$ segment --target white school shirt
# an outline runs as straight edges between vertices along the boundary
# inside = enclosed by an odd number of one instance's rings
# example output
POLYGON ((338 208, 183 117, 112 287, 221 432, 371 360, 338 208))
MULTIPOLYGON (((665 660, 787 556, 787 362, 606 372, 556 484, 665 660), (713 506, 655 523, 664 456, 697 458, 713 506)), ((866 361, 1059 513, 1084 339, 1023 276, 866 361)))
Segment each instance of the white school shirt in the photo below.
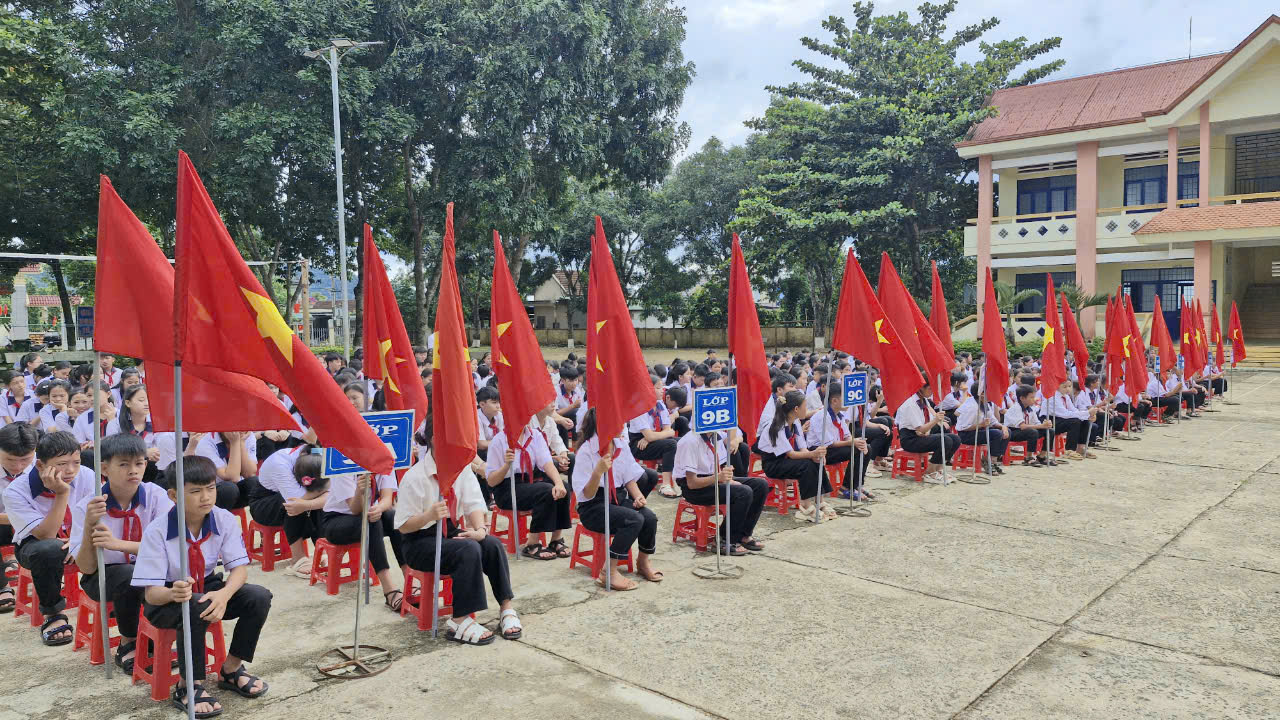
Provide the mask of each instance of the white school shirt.
POLYGON ((0 513, 5 513, 4 493, 11 484, 13 482, 28 475, 34 467, 34 459, 33 462, 16 475, 11 476, 5 471, 0 468, 0 513))
POLYGON ((771 394, 764 404, 757 426, 757 438, 763 437, 772 423, 776 413, 776 395, 771 394))
MULTIPOLYGON (((553 461, 547 437, 536 428, 526 426, 519 436, 515 449, 515 457, 505 477, 510 479, 518 472, 523 472, 522 453, 528 453, 531 464, 530 472, 536 471, 553 461)), ((506 433, 502 432, 496 435, 490 444, 486 460, 486 477, 499 469, 505 462, 505 454, 510 446, 506 433)))
POLYGON ((33 374, 29 372, 24 372, 24 381, 27 394, 29 395, 33 394, 35 387, 37 383, 33 374))
POLYGON ((771 438, 768 430, 758 438, 758 444, 761 451, 780 457, 793 450, 808 450, 799 420, 790 425, 781 427, 775 438, 771 438), (790 440, 794 438, 794 445, 790 440))
MULTIPOLYGON (((200 438, 195 453, 198 456, 204 457, 212 461, 217 469, 226 468, 230 450, 227 444, 218 433, 209 433, 200 438)), ((257 462, 256 449, 256 437, 250 433, 242 440, 243 451, 256 466, 257 462)))
MULTIPOLYGON (((13 541, 14 546, 21 544, 45 518, 53 506, 54 498, 51 493, 46 497, 47 489, 40 477, 34 462, 30 470, 24 475, 14 479, 3 492, 3 504, 14 532, 13 541)), ((68 511, 94 491, 94 472, 82 466, 72 482, 67 504, 68 511)), ((63 521, 69 531, 71 522, 63 521)))
POLYGON ((82 413, 76 418, 71 431, 79 443, 92 443, 94 435, 92 424, 96 415, 96 411, 92 409, 82 413))
MULTIPOLYGON (((174 504, 169 498, 167 492, 156 484, 143 482, 138 487, 128 509, 138 516, 142 532, 157 518, 163 520, 174 504)), ((72 510, 73 525, 70 534, 69 552, 73 557, 81 549, 88 502, 96 495, 90 494, 81 499, 72 510)), ((104 484, 98 492, 107 496, 107 504, 108 514, 103 516, 100 522, 110 529, 115 538, 125 540, 124 533, 125 518, 110 517, 110 511, 126 511, 112 495, 109 484, 104 484)), ((104 549, 102 561, 106 565, 132 562, 132 558, 125 554, 117 551, 104 549)), ((142 541, 139 535, 138 542, 142 541)))
MULTIPOLYGON (((440 500, 436 463, 432 454, 428 451, 406 473, 400 482, 394 524, 398 531, 411 517, 422 513, 440 500)), ((473 512, 488 510, 478 480, 469 465, 464 467, 454 482, 453 489, 457 502, 457 511, 460 516, 466 516, 473 512)), ((436 523, 432 523, 421 530, 434 532, 436 523)))
POLYGON ((6 389, 0 395, 0 418, 6 423, 17 420, 17 415, 26 399, 20 401, 16 399, 10 391, 6 389))
MULTIPOLYGON (((357 473, 341 475, 330 477, 329 491, 323 511, 352 515, 347 501, 355 495, 357 473)), ((374 485, 378 494, 387 489, 397 490, 397 482, 394 474, 374 475, 374 485)))
POLYGON ((302 456, 305 446, 299 446, 292 448, 283 448, 271 454, 263 463, 259 469, 258 481, 261 486, 266 490, 280 494, 285 500, 302 497, 306 491, 297 481, 294 472, 294 468, 298 460, 302 456))
POLYGON ((122 369, 113 367, 110 371, 103 370, 101 374, 102 381, 107 383, 108 386, 114 386, 118 384, 122 373, 122 369))
POLYGON ((1156 374, 1152 373, 1150 376, 1146 391, 1149 396, 1154 399, 1163 396, 1166 391, 1164 385, 1156 374))
POLYGON ((58 427, 57 418, 66 415, 65 411, 57 411, 53 405, 49 404, 43 406, 36 415, 33 425, 34 424, 45 432, 52 432, 62 429, 58 427))
POLYGON ((914 430, 929 422, 928 406, 927 401, 923 400, 917 395, 904 401, 895 414, 895 424, 899 429, 900 433, 905 430, 914 430), (924 402, 924 407, 920 406, 924 402))
POLYGON ((1121 383, 1118 388, 1114 396, 1115 403, 1123 403, 1127 404, 1132 402, 1127 394, 1124 383, 1121 383))
POLYGON ((34 393, 34 389, 28 389, 28 395, 18 410, 15 416, 16 420, 25 422, 29 422, 33 421, 44 406, 44 404, 39 402, 37 397, 34 393))
POLYGON ((963 391, 956 390, 949 393, 943 397, 937 407, 939 411, 943 411, 954 410, 960 406, 965 395, 963 391))
POLYGON ((1096 391, 1092 391, 1087 389, 1083 389, 1075 396, 1075 402, 1076 408, 1083 411, 1087 411, 1092 408, 1094 404, 1101 401, 1101 398, 1095 395, 1096 391))
POLYGON ((809 430, 805 437, 805 442, 808 447, 829 446, 835 442, 847 439, 850 435, 850 431, 847 425, 849 418, 849 410, 837 411, 828 407, 825 412, 821 412, 812 416, 809 421, 810 425, 809 430))
POLYGON ((669 428, 671 421, 670 414, 664 403, 655 403, 654 407, 647 412, 630 420, 627 425, 627 430, 631 433, 638 434, 646 430, 661 430, 669 428), (655 418, 661 424, 661 428, 655 428, 655 418))
POLYGON ((956 432, 974 429, 978 422, 980 415, 985 415, 985 419, 992 421, 992 427, 998 429, 1001 424, 995 412, 994 405, 988 402, 985 413, 981 413, 975 397, 970 394, 958 408, 956 414, 956 432))
POLYGON ((555 410, 559 411, 571 405, 575 402, 580 402, 584 399, 584 394, 581 386, 575 388, 571 393, 567 393, 562 383, 557 383, 556 386, 557 393, 555 403, 555 410))
POLYGON ((818 388, 815 386, 806 393, 805 404, 806 409, 813 412, 821 411, 825 403, 821 396, 818 388))
POLYGON ((500 411, 491 419, 486 416, 483 411, 477 408, 477 419, 479 430, 483 434, 486 441, 491 442, 495 435, 499 434, 505 429, 505 425, 502 414, 500 411), (496 430, 490 427, 496 425, 496 430))
POLYGON ((1016 429, 1024 423, 1034 425, 1038 425, 1041 421, 1037 411, 1034 406, 1023 408, 1020 403, 1016 403, 1006 411, 1004 422, 1004 426, 1009 428, 1016 429))
POLYGON ((575 418, 575 432, 581 432, 584 420, 589 409, 585 396, 584 396, 582 405, 580 406, 575 418))
POLYGON ((1058 391, 1052 398, 1046 400, 1043 411, 1047 415, 1060 418, 1071 418, 1085 420, 1088 418, 1088 412, 1079 410, 1076 405, 1073 399, 1067 397, 1058 391))
POLYGON ((540 430, 542 435, 546 440, 551 454, 556 455, 567 452, 567 448, 560 436, 559 427, 553 418, 553 414, 549 414, 539 426, 536 413, 530 420, 528 427, 533 430, 540 430))
MULTIPOLYGON (((586 502, 592 499, 585 496, 582 492, 589 483, 596 464, 600 461, 599 436, 595 435, 583 443, 578 450, 571 480, 575 497, 578 502, 586 502)), ((622 492, 621 488, 631 482, 638 480, 645 475, 645 470, 634 458, 627 443, 618 437, 613 440, 613 448, 617 454, 613 462, 612 469, 614 484, 618 494, 622 492)), ((607 475, 601 478, 600 487, 597 492, 604 490, 608 481, 607 475)))
POLYGON ((1170 374, 1166 380, 1163 387, 1165 393, 1172 392, 1176 386, 1184 382, 1175 375, 1170 374))
POLYGON ((695 433, 686 433, 678 442, 674 462, 673 477, 682 482, 686 480, 688 471, 692 471, 698 476, 712 476, 722 467, 729 462, 727 450, 723 441, 718 435, 714 441, 714 452, 702 435, 695 433))
MULTIPOLYGON (((160 586, 183 579, 180 574, 177 507, 173 506, 165 516, 147 525, 140 544, 131 584, 135 587, 160 586)), ((204 574, 206 578, 214 572, 219 560, 227 571, 250 564, 238 521, 229 511, 215 506, 198 528, 187 527, 188 543, 193 543, 207 537, 200 545, 200 552, 204 559, 204 574)))

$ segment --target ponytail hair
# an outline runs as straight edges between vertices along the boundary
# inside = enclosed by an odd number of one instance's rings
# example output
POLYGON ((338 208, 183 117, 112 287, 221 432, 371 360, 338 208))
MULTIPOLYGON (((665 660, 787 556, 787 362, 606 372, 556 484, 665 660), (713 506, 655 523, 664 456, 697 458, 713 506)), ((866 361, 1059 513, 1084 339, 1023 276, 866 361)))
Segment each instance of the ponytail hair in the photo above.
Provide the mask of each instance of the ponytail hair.
POLYGON ((576 452, 591 438, 597 434, 596 417, 596 409, 592 407, 587 410, 583 420, 581 431, 578 435, 578 440, 574 451, 576 452))
POLYGON ((776 410, 768 432, 771 442, 776 442, 778 433, 784 425, 788 422, 787 418, 791 412, 802 406, 806 400, 803 393, 794 390, 787 393, 784 400, 775 400, 776 410))

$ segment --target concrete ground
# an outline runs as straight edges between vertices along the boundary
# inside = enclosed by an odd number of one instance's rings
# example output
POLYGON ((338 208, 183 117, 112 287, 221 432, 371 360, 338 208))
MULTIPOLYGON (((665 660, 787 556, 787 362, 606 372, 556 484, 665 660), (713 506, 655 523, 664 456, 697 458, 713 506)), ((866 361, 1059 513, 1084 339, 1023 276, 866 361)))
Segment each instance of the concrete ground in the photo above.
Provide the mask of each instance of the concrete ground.
MULTIPOLYGON (((1280 715, 1280 451, 1280 374, 1236 375, 1232 404, 1176 427, 1153 429, 1094 460, 1043 470, 1015 468, 989 485, 924 486, 883 477, 870 481, 883 498, 867 519, 842 517, 816 527, 766 512, 759 533, 769 546, 764 554, 734 560, 746 571, 738 580, 700 580, 690 571, 715 559, 669 541, 675 503, 653 496, 661 521, 657 565, 667 580, 607 596, 567 562, 512 561, 512 572, 526 638, 475 649, 432 639, 375 603, 364 612, 363 638, 394 650, 395 664, 379 677, 357 681, 324 680, 314 666, 329 647, 350 641, 355 593, 350 584, 335 598, 293 577, 250 571, 276 598, 254 671, 272 683, 268 697, 252 702, 221 693, 227 716, 281 719, 348 717, 557 718, 1080 718, 1274 718, 1280 715)), ((0 720, 35 718, 179 718, 179 713, 117 675, 108 681, 88 663, 88 651, 41 647, 34 629, 10 617, 0 619, 0 720)), ((495 626, 496 607, 481 618, 495 626)))

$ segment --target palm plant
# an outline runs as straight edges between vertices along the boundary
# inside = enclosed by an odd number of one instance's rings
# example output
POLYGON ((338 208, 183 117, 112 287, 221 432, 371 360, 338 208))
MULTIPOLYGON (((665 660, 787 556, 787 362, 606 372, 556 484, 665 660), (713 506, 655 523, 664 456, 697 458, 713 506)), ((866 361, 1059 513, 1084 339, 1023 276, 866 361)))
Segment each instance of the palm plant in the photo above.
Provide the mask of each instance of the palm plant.
MULTIPOLYGON (((1015 344, 1012 320, 1012 314, 1021 303, 1032 298, 1043 296, 1043 292, 1035 289, 1017 290, 1014 286, 998 281, 994 281, 993 285, 997 298, 997 306, 1002 318, 1007 343, 1011 345, 1015 344)), ((970 315, 956 321, 953 326, 953 330, 977 321, 977 315, 970 315)), ((1106 296, 1102 296, 1104 304, 1106 296)))
POLYGON ((1090 293, 1076 285, 1072 283, 1065 283, 1057 288, 1061 294, 1066 296, 1068 304, 1077 317, 1084 308, 1103 306, 1108 302, 1109 296, 1104 293, 1090 293))

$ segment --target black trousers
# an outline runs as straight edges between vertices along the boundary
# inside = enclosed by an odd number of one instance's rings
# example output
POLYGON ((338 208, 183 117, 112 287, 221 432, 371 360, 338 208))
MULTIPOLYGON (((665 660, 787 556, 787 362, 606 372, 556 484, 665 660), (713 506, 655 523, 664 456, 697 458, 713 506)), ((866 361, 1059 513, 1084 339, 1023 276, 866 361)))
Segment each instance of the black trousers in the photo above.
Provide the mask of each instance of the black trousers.
POLYGON ((745 441, 740 442, 737 452, 729 452, 729 458, 730 464, 734 471, 735 477, 747 477, 749 474, 749 470, 751 449, 745 441))
POLYGON ((1010 431, 1010 439, 1005 438, 1001 429, 993 427, 986 429, 957 431, 961 444, 977 446, 982 445, 988 445, 993 465, 1000 463, 1014 431, 1010 431))
POLYGON ((1183 400, 1187 405, 1187 407, 1193 410, 1197 409, 1203 405, 1204 398, 1205 396, 1198 392, 1194 391, 1183 391, 1181 394, 1183 400))
MULTIPOLYGON (((461 617, 487 609, 483 581, 487 577, 495 599, 500 603, 514 598, 510 581, 507 554, 502 542, 491 535, 480 541, 459 537, 445 538, 441 545, 441 574, 451 576, 453 596, 453 617, 461 617)), ((436 547, 435 529, 429 531, 424 529, 405 536, 405 553, 408 567, 425 572, 433 572, 436 547)), ((423 602, 429 602, 430 588, 423 588, 423 602)))
POLYGON ((863 486, 866 472, 873 458, 869 455, 864 455, 851 445, 836 447, 829 447, 826 458, 827 466, 847 463, 844 472, 843 483, 845 488, 859 489, 863 486), (861 466, 859 475, 859 456, 862 456, 861 466))
MULTIPOLYGON (((632 545, 638 543, 639 553, 652 554, 656 551, 657 515, 649 507, 634 508, 629 494, 623 489, 618 489, 617 503, 609 502, 608 507, 610 537, 609 550, 611 558, 620 560, 625 559, 632 545)), ((578 513, 582 525, 593 532, 605 533, 605 506, 604 493, 608 491, 602 486, 592 500, 578 504, 578 513)))
POLYGON ((1224 378, 1216 378, 1200 383, 1206 387, 1212 389, 1215 395, 1219 395, 1224 394, 1227 390, 1227 380, 1224 378))
POLYGON ((250 510, 255 521, 266 526, 283 527, 288 543, 292 544, 304 539, 317 540, 320 536, 319 528, 323 510, 314 510, 295 515, 289 515, 285 508, 285 501, 282 495, 274 492, 251 502, 250 510))
POLYGON ((1167 397, 1152 398, 1152 404, 1159 407, 1166 408, 1176 411, 1180 408, 1181 398, 1180 396, 1169 396, 1167 397))
MULTIPOLYGON (((131 582, 135 565, 125 563, 105 565, 106 589, 108 601, 114 604, 114 612, 120 634, 126 638, 137 638, 139 610, 143 606, 145 588, 132 586, 131 582)), ((100 602, 98 574, 81 575, 80 587, 92 600, 100 602)))
MULTIPOLYGON (((13 537, 14 531, 12 526, 7 524, 0 524, 0 546, 7 545, 11 545, 13 537)), ((0 566, 0 590, 8 587, 8 579, 0 566)))
MULTIPOLYGON (((868 455, 870 460, 874 460, 887 457, 891 442, 892 429, 873 420, 866 425, 866 439, 868 446, 868 455)), ((856 433, 861 433, 861 429, 855 429, 856 433)))
POLYGON ((668 438, 648 443, 643 450, 639 449, 638 442, 644 436, 637 434, 631 434, 630 449, 634 458, 639 461, 646 460, 660 460, 659 473, 669 473, 673 471, 677 442, 674 438, 668 438))
POLYGON ((258 494, 259 483, 257 477, 244 477, 238 482, 217 481, 217 493, 215 505, 226 510, 232 510, 249 506, 252 498, 258 494))
MULTIPOLYGON (((272 593, 261 585, 244 584, 227 602, 223 620, 236 620, 228 653, 246 662, 253 662, 258 641, 271 607, 272 593)), ((205 642, 208 623, 199 616, 210 606, 200 593, 191 598, 190 622, 193 680, 199 684, 207 676, 205 642)), ((180 666, 185 674, 185 654, 183 650, 183 635, 180 630, 182 624, 181 603, 153 605, 144 603, 144 616, 157 628, 178 629, 177 638, 180 666)), ((219 572, 205 578, 204 589, 205 593, 221 589, 226 584, 219 572)))
POLYGON ((959 447, 960 441, 959 437, 950 433, 943 434, 942 428, 936 425, 929 435, 923 436, 918 435, 914 429, 899 429, 899 439, 903 450, 913 453, 931 453, 930 462, 934 464, 942 464, 944 460, 942 447, 945 443, 945 455, 947 462, 951 458, 959 447))
POLYGON ((831 487, 825 476, 819 478, 819 467, 816 461, 809 459, 794 459, 784 456, 768 456, 762 462, 767 477, 775 479, 797 479, 800 498, 806 500, 814 498, 820 491, 824 494, 831 492, 831 487))
MULTIPOLYGON (((401 533, 394 529, 394 507, 383 512, 379 521, 369 523, 368 550, 369 561, 377 573, 389 569, 383 537, 390 539, 397 565, 404 565, 401 533)), ((361 535, 361 516, 334 512, 323 513, 321 532, 328 541, 336 545, 359 544, 361 535)))
POLYGON ((1010 430, 1010 436, 1005 446, 1007 450, 1008 443, 1017 442, 1027 442, 1028 456, 1036 454, 1038 447, 1044 448, 1047 444, 1047 439, 1048 429, 1014 428, 1010 430))
POLYGON ((751 537, 763 509, 767 496, 771 489, 764 478, 743 476, 734 478, 736 484, 728 486, 719 483, 701 488, 691 489, 681 482, 683 496, 690 504, 704 506, 725 503, 725 487, 729 488, 728 497, 729 529, 730 535, 726 537, 723 523, 720 529, 721 537, 731 543, 739 543, 743 538, 751 537))
POLYGON ((511 482, 515 481, 516 502, 519 511, 530 511, 532 514, 529 525, 530 534, 570 529, 572 525, 570 506, 572 499, 571 491, 558 501, 552 497, 553 485, 549 479, 536 475, 534 482, 526 482, 523 474, 517 474, 512 477, 506 478, 498 485, 493 487, 494 500, 498 508, 511 511, 511 482))
POLYGON ((1137 419, 1144 419, 1149 416, 1152 408, 1151 404, 1146 402, 1139 402, 1136 406, 1132 406, 1128 403, 1117 403, 1115 410, 1116 415, 1126 415, 1132 413, 1137 419))
POLYGON ((47 617, 61 612, 67 606, 61 590, 67 552, 62 547, 64 540, 56 538, 50 539, 38 539, 33 536, 28 536, 16 548, 16 558, 20 565, 30 571, 41 614, 47 617))
POLYGON ((1073 450, 1076 446, 1084 444, 1090 423, 1074 418, 1054 417, 1054 435, 1062 435, 1066 438, 1065 442, 1067 450, 1073 450))

